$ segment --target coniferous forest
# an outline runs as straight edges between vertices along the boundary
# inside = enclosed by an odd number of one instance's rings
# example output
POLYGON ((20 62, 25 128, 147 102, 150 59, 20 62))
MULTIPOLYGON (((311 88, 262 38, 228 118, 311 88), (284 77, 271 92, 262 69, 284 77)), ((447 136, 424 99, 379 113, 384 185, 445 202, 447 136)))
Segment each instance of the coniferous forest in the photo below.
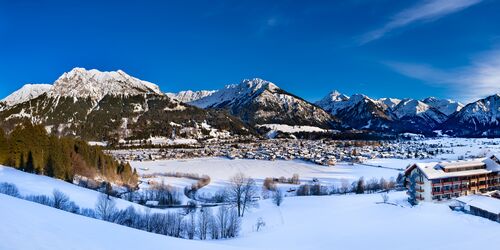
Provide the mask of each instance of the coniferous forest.
POLYGON ((28 123, 17 126, 10 134, 6 134, 0 127, 0 164, 11 166, 23 171, 58 178, 69 182, 73 181, 74 176, 78 175, 91 178, 99 177, 107 181, 130 186, 135 186, 137 182, 137 173, 132 168, 129 163, 118 162, 110 156, 104 153, 100 147, 87 145, 89 144, 82 140, 66 137, 58 137, 54 135, 49 135, 43 126, 28 123))

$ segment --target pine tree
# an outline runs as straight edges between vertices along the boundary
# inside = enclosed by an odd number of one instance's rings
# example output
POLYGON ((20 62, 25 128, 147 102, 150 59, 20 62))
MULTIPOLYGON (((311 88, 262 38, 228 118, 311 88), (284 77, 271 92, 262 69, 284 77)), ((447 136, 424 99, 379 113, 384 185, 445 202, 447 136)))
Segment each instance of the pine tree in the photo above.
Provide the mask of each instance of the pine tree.
POLYGON ((9 157, 8 156, 8 141, 4 131, 1 127, 0 129, 0 164, 6 164, 9 157))
POLYGON ((35 168, 34 159, 33 160, 33 155, 32 151, 29 151, 27 161, 25 166, 25 170, 26 172, 30 172, 30 173, 34 172, 35 168))

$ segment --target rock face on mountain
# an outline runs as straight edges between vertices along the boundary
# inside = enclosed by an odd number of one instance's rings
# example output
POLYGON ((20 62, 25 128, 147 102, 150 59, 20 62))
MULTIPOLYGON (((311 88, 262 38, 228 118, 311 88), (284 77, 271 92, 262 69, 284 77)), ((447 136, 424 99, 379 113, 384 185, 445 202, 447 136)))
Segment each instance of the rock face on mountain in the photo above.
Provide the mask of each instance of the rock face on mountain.
POLYGON ((448 120, 441 126, 442 130, 450 134, 459 136, 482 137, 487 136, 496 137, 500 137, 500 94, 496 94, 467 105, 457 112, 452 114, 448 120))
POLYGON ((71 135, 90 140, 142 139, 159 136, 169 138, 202 138, 232 135, 249 135, 253 130, 236 118, 223 111, 215 110, 205 110, 176 101, 162 94, 157 85, 129 76, 124 71, 106 72, 76 68, 57 79, 48 91, 36 97, 15 105, 4 108, 0 113, 0 125, 9 130, 21 122, 26 121, 43 124, 49 132, 60 135, 71 135))
POLYGON ((273 83, 260 79, 257 78, 249 80, 244 80, 240 84, 230 85, 207 96, 188 103, 195 106, 206 109, 223 109, 240 118, 245 122, 252 125, 271 124, 302 125, 313 126, 327 129, 331 129, 338 126, 337 120, 331 115, 320 108, 304 100, 281 89, 273 83))

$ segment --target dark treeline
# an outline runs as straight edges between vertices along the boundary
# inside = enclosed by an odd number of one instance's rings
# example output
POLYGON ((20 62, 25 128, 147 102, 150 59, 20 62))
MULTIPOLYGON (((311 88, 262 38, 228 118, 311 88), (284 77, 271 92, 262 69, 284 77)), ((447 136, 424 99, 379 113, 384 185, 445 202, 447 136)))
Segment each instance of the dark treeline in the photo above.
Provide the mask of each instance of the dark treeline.
POLYGON ((8 135, 0 128, 0 164, 11 166, 23 171, 53 177, 71 182, 76 174, 90 178, 98 176, 108 181, 130 186, 135 186, 137 182, 137 174, 128 163, 121 163, 115 160, 110 156, 105 154, 99 147, 88 145, 86 141, 67 137, 59 137, 52 135, 48 135, 44 127, 40 125, 33 125, 28 123, 18 126, 8 135))

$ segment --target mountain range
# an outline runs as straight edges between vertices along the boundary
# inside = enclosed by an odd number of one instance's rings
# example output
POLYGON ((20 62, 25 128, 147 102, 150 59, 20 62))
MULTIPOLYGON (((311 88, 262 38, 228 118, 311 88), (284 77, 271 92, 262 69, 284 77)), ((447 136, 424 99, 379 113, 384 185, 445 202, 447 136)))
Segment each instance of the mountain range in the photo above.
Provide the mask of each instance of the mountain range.
POLYGON ((256 132, 269 133, 257 128, 290 126, 295 128, 308 127, 317 127, 323 131, 336 130, 359 130, 395 134, 409 132, 431 135, 437 130, 448 135, 471 137, 500 136, 500 98, 498 94, 464 105, 456 101, 431 97, 420 100, 388 98, 374 99, 362 94, 349 96, 333 91, 317 102, 313 103, 282 89, 272 82, 257 78, 244 80, 237 84, 228 85, 219 90, 183 91, 176 93, 163 93, 157 85, 131 76, 122 71, 105 72, 76 68, 63 74, 52 84, 27 84, 4 99, 0 103, 0 125, 8 131, 25 121, 43 124, 50 133, 75 136, 90 140, 144 139, 153 137, 202 139, 241 136, 257 136, 256 132))

